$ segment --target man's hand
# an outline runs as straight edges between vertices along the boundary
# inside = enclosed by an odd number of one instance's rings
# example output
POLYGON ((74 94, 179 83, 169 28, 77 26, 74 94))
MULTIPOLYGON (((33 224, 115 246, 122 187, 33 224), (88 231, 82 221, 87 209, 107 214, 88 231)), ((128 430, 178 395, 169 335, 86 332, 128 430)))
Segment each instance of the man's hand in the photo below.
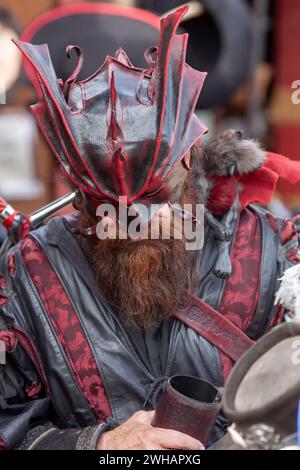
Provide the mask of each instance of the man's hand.
POLYGON ((163 450, 168 449, 191 450, 202 450, 204 448, 201 442, 187 435, 177 431, 152 427, 151 424, 155 411, 147 412, 143 411, 139 411, 135 413, 125 422, 112 431, 108 431, 103 433, 98 441, 97 450, 163 450))

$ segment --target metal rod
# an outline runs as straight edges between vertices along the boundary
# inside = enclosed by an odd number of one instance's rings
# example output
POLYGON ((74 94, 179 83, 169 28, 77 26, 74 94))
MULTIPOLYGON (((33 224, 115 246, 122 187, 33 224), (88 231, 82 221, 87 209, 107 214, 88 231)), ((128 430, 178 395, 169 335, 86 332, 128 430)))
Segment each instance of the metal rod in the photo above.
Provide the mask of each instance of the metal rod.
POLYGON ((57 212, 73 202, 75 198, 76 192, 70 192, 64 196, 52 202, 32 213, 29 218, 31 223, 32 228, 34 228, 42 223, 44 220, 57 212))

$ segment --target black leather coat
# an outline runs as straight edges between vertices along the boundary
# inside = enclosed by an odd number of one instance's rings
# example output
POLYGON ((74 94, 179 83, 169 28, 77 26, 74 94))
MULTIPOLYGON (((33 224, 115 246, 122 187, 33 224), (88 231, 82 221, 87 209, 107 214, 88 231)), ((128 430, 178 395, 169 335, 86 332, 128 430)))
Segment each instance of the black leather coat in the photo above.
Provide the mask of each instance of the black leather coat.
MULTIPOLYGON (((31 238, 41 249, 51 270, 44 272, 43 283, 51 287, 53 272, 68 295, 78 325, 84 333, 92 359, 92 364, 102 382, 108 413, 103 412, 103 419, 92 407, 88 397, 89 391, 73 363, 74 358, 80 363, 80 357, 70 357, 65 345, 68 329, 62 334, 57 325, 49 314, 51 306, 46 294, 41 291, 40 280, 34 273, 37 268, 36 254, 28 249, 25 257, 26 245, 14 247, 2 262, 2 276, 0 286, 0 331, 7 350, 5 364, 0 365, 0 440, 3 448, 94 448, 99 434, 104 430, 116 426, 140 409, 153 409, 156 405, 153 392, 155 385, 165 378, 175 374, 191 375, 201 377, 219 386, 223 385, 222 369, 219 352, 211 343, 177 320, 173 319, 162 324, 160 338, 170 338, 166 357, 160 357, 164 370, 155 371, 140 358, 123 326, 101 294, 90 266, 70 229, 67 219, 55 218, 44 227, 32 233, 31 238), (28 273, 28 265, 33 272, 28 273), (25 258, 30 262, 26 266, 25 258)), ((293 248, 297 248, 297 242, 293 239, 286 248, 280 244, 278 236, 271 230, 264 212, 259 209, 252 209, 258 215, 262 230, 261 295, 257 312, 248 330, 249 335, 256 338, 266 330, 274 312, 272 300, 280 274, 291 264, 285 254, 293 248)), ((215 241, 208 233, 202 261, 201 277, 197 294, 213 307, 218 309, 225 282, 212 274, 215 249, 215 241)), ((61 302, 60 309, 63 315, 66 307, 61 292, 52 293, 53 298, 61 302)), ((167 346, 159 344, 159 338, 156 346, 160 354, 165 354, 167 346)))

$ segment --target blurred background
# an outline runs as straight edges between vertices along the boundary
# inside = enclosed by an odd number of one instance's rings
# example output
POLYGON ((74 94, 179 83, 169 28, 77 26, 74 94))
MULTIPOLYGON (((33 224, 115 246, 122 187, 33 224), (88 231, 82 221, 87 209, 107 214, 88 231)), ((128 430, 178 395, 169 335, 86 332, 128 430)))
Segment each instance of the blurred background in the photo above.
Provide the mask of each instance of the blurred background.
MULTIPOLYGON (((76 44, 82 47, 84 55, 84 64, 80 78, 86 78, 100 67, 107 54, 113 54, 120 45, 126 52, 135 66, 146 67, 143 55, 146 48, 157 43, 159 35, 159 16, 185 3, 190 3, 190 11, 181 27, 191 35, 188 48, 188 63, 197 69, 210 72, 197 107, 197 112, 209 128, 208 139, 227 127, 243 130, 245 135, 259 139, 268 150, 272 150, 300 161, 300 77, 300 0, 203 0, 187 2, 172 0, 126 0, 99 2, 90 2, 66 0, 0 0, 0 193, 19 210, 29 213, 67 192, 68 188, 59 170, 59 166, 40 134, 27 107, 36 101, 36 96, 24 69, 17 49, 11 42, 11 37, 18 37, 36 44, 48 43, 57 76, 65 80, 70 76, 75 65, 73 59, 66 59, 65 48, 67 44, 76 44)), ((271 208, 283 216, 300 211, 300 186, 280 182, 271 208)))

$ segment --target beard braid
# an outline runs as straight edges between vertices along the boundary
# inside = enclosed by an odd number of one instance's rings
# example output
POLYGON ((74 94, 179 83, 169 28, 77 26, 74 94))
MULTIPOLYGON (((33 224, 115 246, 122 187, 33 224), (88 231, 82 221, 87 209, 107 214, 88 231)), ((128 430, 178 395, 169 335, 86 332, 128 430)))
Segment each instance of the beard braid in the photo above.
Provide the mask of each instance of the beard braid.
MULTIPOLYGON (((190 293, 193 293, 198 276, 199 252, 186 250, 185 239, 166 239, 136 241, 120 239, 111 239, 101 240, 95 238, 84 240, 82 245, 93 267, 99 287, 108 301, 116 310, 125 323, 143 329, 148 329, 156 325, 162 320, 171 316, 176 309, 186 307, 189 302, 190 293)), ((204 202, 205 196, 199 188, 199 177, 201 177, 201 169, 199 165, 200 154, 196 157, 186 181, 181 202, 188 203, 204 202)), ((95 223, 83 208, 81 212, 80 225, 86 227, 95 223)))

